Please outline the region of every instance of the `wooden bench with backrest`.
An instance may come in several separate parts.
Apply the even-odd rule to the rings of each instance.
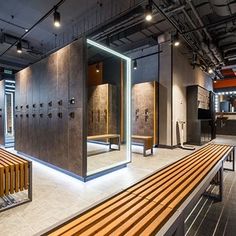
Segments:
[[[200,149],[180,160],[172,164],[165,167],[134,185],[110,198],[89,209],[43,234],[52,236],[61,235],[78,235],[82,236],[95,235],[126,235],[130,236],[135,235],[184,235],[184,220],[187,216],[200,197],[209,186],[211,181],[217,173],[220,173],[220,198],[222,195],[222,184],[223,162],[228,159],[234,157],[234,147],[227,145],[210,144]]]
[[[87,139],[89,141],[94,141],[109,140],[109,150],[115,150],[110,146],[113,144],[117,145],[118,149],[114,149],[116,150],[120,150],[120,135],[118,134],[102,134],[104,135],[100,135],[88,136]]]
[[[147,150],[150,150],[151,151],[149,155],[153,155],[153,137],[151,136],[136,135],[132,135],[132,141],[137,141],[142,143],[143,145],[143,156],[148,156],[147,154]]]
[[[32,200],[32,164],[31,162],[9,152],[5,150],[0,148],[0,197],[4,202],[0,205],[0,211],[8,209],[14,206],[19,205],[18,202],[13,199],[13,194],[26,190],[28,191],[28,198],[24,201],[21,200],[20,203],[21,204]]]

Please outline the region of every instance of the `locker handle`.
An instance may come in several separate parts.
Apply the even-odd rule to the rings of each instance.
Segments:
[[[75,104],[75,98],[73,96],[70,100],[70,104]]]
[[[31,115],[34,117],[37,115],[33,114]]]
[[[43,114],[40,114],[41,119],[43,116]]]
[[[21,114],[20,116],[22,119],[23,115],[23,114]]]
[[[15,116],[16,117],[18,117],[17,113]]]
[[[37,107],[36,106],[36,104],[33,104],[33,108]]]
[[[58,105],[60,105],[61,106],[63,102],[64,101],[60,100],[58,101]]]
[[[18,106],[16,106],[15,108],[17,111],[18,107]]]
[[[51,101],[47,104],[50,106],[52,106],[52,101]]]
[[[62,118],[62,112],[59,112],[58,115],[59,118]]]
[[[40,103],[40,107],[43,107],[43,103]]]
[[[29,105],[26,105],[27,110],[29,107]]]
[[[27,119],[29,116],[27,113],[26,115]]]
[[[69,113],[70,118],[74,118],[75,117],[75,113],[74,112],[70,112],[72,113]]]
[[[23,106],[23,105],[21,105],[20,107],[22,110]]]
[[[50,118],[52,118],[52,113],[49,113],[48,116]]]

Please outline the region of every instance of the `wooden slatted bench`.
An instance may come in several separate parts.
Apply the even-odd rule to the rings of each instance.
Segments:
[[[104,135],[99,135],[89,136],[88,135],[87,140],[92,141],[98,141],[105,140],[109,140],[109,150],[120,150],[120,135],[118,134],[102,134]],[[118,149],[114,149],[110,146],[113,144],[114,144],[118,146]]]
[[[201,195],[209,186],[211,181],[217,173],[220,173],[220,184],[219,193],[222,198],[223,162],[233,156],[234,160],[234,147],[227,145],[210,144],[200,149],[180,160],[172,164],[165,167],[134,185],[110,198],[100,203],[88,210],[78,215],[43,234],[52,236],[65,235],[78,235],[82,236],[95,235],[115,235],[125,235],[130,236],[137,235],[184,235],[184,220],[189,214],[192,208],[196,203]]]
[[[153,137],[151,136],[136,135],[132,135],[132,141],[137,141],[142,143],[143,145],[143,156],[148,156],[147,154],[147,150],[149,150],[152,152],[148,155],[153,155]]]
[[[0,197],[3,201],[3,203],[0,207],[0,211],[8,209],[17,205],[22,204],[28,202],[32,200],[32,164],[31,162],[9,152],[5,150],[0,148]],[[19,202],[14,200],[14,194],[24,190],[28,190],[28,198]]]

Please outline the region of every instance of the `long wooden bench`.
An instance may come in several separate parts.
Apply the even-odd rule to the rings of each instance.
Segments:
[[[114,150],[120,150],[120,135],[118,134],[102,134],[104,135],[100,135],[88,136],[87,139],[89,141],[94,141],[109,140],[109,150],[113,150],[114,149],[110,146],[113,144],[117,145],[118,147],[119,148]]]
[[[210,144],[174,163],[165,167],[134,185],[110,198],[98,204],[92,208],[78,215],[43,234],[52,236],[65,235],[78,235],[82,236],[86,235],[126,235],[130,236],[135,235],[184,235],[184,220],[198,200],[201,195],[209,186],[212,179],[219,173],[220,183],[219,193],[222,198],[223,161],[234,158],[234,147],[227,145]]]
[[[19,202],[14,201],[13,194],[26,190],[28,191],[28,198],[24,201],[20,201],[20,205],[21,204],[32,200],[32,164],[31,162],[9,152],[5,150],[0,148],[0,197],[3,201],[3,203],[0,207],[0,211],[8,209],[14,206],[19,205]]]
[[[132,141],[137,141],[142,143],[143,145],[143,156],[148,156],[147,154],[147,150],[150,150],[151,151],[149,155],[153,155],[153,137],[151,136],[136,135],[132,135]]]

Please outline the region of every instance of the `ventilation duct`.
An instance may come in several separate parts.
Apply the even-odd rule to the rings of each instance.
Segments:
[[[213,10],[217,15],[222,16],[228,16],[232,14],[230,13],[234,14],[236,11],[236,5],[235,1],[223,0],[210,0],[211,3],[213,7]]]
[[[223,61],[222,55],[221,54],[217,48],[213,43],[210,43],[209,47],[212,52],[216,58],[220,63]]]
[[[202,42],[201,45],[201,47],[203,51],[210,59],[215,66],[216,64],[217,66],[218,62],[212,53],[212,52],[205,43]]]

